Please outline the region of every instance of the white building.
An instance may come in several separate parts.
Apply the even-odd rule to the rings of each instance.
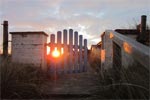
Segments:
[[[16,63],[27,64],[28,64],[41,67],[44,69],[46,68],[46,58],[47,48],[46,50],[47,36],[49,36],[45,33],[41,31],[37,31],[39,32],[10,32],[10,33],[12,36],[12,62]]]

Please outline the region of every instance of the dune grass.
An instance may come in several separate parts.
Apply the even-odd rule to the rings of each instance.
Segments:
[[[133,100],[134,99],[138,100],[140,99],[149,100],[149,71],[148,73],[147,69],[142,68],[139,66],[131,66],[127,69],[123,69],[122,71],[121,80],[122,81],[118,82],[113,81],[112,73],[107,72],[104,74],[104,78],[101,78],[100,76],[99,85],[99,90],[98,88],[96,92],[95,90],[95,93],[99,99],[129,99]]]
[[[109,71],[102,73],[101,68],[100,59],[92,58],[90,58],[90,64],[93,69],[99,74],[98,88],[94,91],[95,99],[144,99],[149,99],[149,71],[143,67],[139,63],[128,67],[129,68],[122,68],[121,71],[121,81],[116,83],[113,79],[113,75],[114,76],[111,70],[113,69],[110,69]],[[27,65],[17,64],[12,64],[9,59],[4,59],[0,65],[1,85],[1,99],[41,99],[45,98],[42,93],[41,88],[47,78],[44,74],[40,68],[35,67]],[[102,78],[101,75],[105,75]]]
[[[96,99],[129,99],[131,100],[136,99],[137,100],[141,99],[148,100],[150,95],[149,88],[150,81],[149,78],[149,71],[146,69],[141,65],[137,62],[134,62],[136,63],[132,65],[127,68],[122,67],[122,69],[120,71],[120,81],[115,81],[114,76],[113,69],[110,69],[106,71],[102,71],[100,60],[101,59],[94,59],[94,58],[91,54],[91,58],[89,59],[93,59],[90,62],[91,67],[99,74],[99,85],[97,89],[96,91],[95,89],[95,95]]]
[[[35,67],[28,65],[16,64],[12,64],[9,59],[4,59],[0,65],[1,84],[1,99],[34,99],[38,99],[42,98],[42,93],[40,89],[40,88],[44,81],[45,77],[40,68]]]

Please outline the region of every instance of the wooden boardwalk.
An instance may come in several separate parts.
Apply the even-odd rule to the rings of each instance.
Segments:
[[[50,98],[54,100],[56,99],[56,100],[60,99],[59,100],[67,99],[72,100],[92,100],[96,97],[94,97],[94,93],[97,88],[99,85],[98,80],[98,76],[93,70],[89,68],[88,72],[81,73],[75,74],[69,74],[65,75],[57,76],[58,78],[57,79],[52,81],[48,81],[45,87],[43,87],[43,90],[44,94],[45,92],[48,97],[49,98]]]

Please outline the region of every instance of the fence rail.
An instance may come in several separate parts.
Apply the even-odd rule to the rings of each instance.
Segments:
[[[138,42],[137,41],[130,38],[114,31],[108,30],[105,32],[106,39],[105,40],[105,44],[106,42],[105,46],[109,46],[110,47],[109,51],[107,47],[104,48],[107,49],[106,52],[106,57],[109,56],[111,58],[110,56],[114,56],[112,55],[107,55],[109,54],[108,52],[112,53],[111,52],[113,51],[113,48],[111,47],[113,42],[114,42],[121,47],[122,52],[122,56],[123,54],[121,61],[122,59],[122,64],[123,66],[131,63],[131,60],[136,61],[137,61],[143,66],[147,69],[149,70],[150,66],[149,68],[150,52],[150,47],[144,45]],[[113,59],[109,59],[112,60],[113,60]],[[107,41],[108,40],[110,41]]]

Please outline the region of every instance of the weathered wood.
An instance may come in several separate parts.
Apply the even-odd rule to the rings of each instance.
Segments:
[[[51,60],[54,62],[52,63],[53,65],[51,66],[55,66],[54,72],[58,71],[56,72],[60,73],[62,72],[67,73],[71,73],[76,72],[74,73],[86,71],[87,69],[87,39],[84,39],[84,46],[83,43],[83,37],[82,35],[78,36],[78,32],[76,31],[73,35],[73,31],[71,28],[69,31],[69,44],[67,44],[67,30],[63,30],[63,44],[61,41],[61,31],[58,31],[57,34],[57,43],[53,42],[55,41],[55,34],[51,35],[51,42],[48,44],[47,45],[51,47],[51,49],[50,54],[54,48],[58,48],[57,49],[61,54],[61,48],[63,48],[63,56],[61,55],[58,59],[58,61],[53,61],[53,60],[57,60],[53,58]],[[73,42],[74,40],[74,45],[73,46]],[[84,52],[83,54],[83,50],[84,48]],[[79,45],[78,42],[78,40],[79,41]],[[74,39],[73,38],[74,35]],[[79,36],[79,40],[78,39]],[[84,56],[84,60],[83,58]]]
[[[113,68],[113,54],[112,56],[113,48],[112,46],[113,42],[114,42],[121,47],[121,55],[123,55],[121,61],[122,59],[122,66],[125,68],[127,68],[132,65],[137,64],[134,62],[137,62],[147,69],[148,71],[150,67],[146,65],[149,65],[149,57],[150,59],[149,47],[142,44],[134,40],[119,33],[111,30],[106,30],[105,32],[104,39],[105,39],[102,43],[104,42],[104,49],[102,50],[105,50],[105,60],[106,61],[102,62],[102,68],[105,70],[110,70],[108,69]],[[115,36],[111,39],[109,38],[110,34],[112,34]]]
[[[50,47],[50,55],[55,48],[54,46],[55,42],[55,35],[53,34],[51,34],[50,39],[51,46]]]
[[[141,25],[140,30],[141,34],[146,34],[146,15],[142,15],[144,16],[141,16]]]
[[[67,41],[67,30],[65,30],[67,29],[63,30],[63,45],[64,43],[63,47],[64,46],[63,50],[64,56],[63,55],[64,59],[64,73],[68,72],[67,71],[67,58],[68,54]]]
[[[58,44],[57,43],[48,43],[47,46],[51,47],[52,44],[55,48],[56,47],[58,46]],[[64,48],[64,44],[59,45],[62,46],[60,47],[63,48]],[[75,49],[75,45],[72,45],[72,48]],[[71,46],[67,44],[68,45],[66,45],[68,49],[69,47]],[[79,49],[79,45],[77,45],[78,50]],[[84,46],[81,47],[84,48]]]
[[[50,39],[51,46],[50,47],[50,72],[52,72],[53,73],[56,69],[55,63],[52,57],[52,53],[55,49],[54,45],[53,45],[55,42],[55,35],[53,34],[51,34]]]
[[[58,31],[57,34],[57,42],[58,46],[57,44],[57,49],[61,54],[61,31]]]
[[[84,66],[83,70],[86,71],[87,71],[87,39],[84,39]]]
[[[57,45],[58,43],[57,49],[60,53],[61,56],[61,33],[62,35],[61,31],[58,31],[57,34]],[[56,65],[58,73],[62,72],[62,68],[61,59],[57,59],[60,61],[57,61],[57,67]]]
[[[78,32],[74,32],[74,65],[75,69],[74,67],[76,73],[77,71],[78,73]]]
[[[79,70],[81,73],[83,69],[82,58],[82,39],[83,39],[82,35],[79,35]]]
[[[4,57],[7,57],[8,55],[8,21],[4,21],[3,26],[3,53]]]
[[[71,28],[69,31],[69,73],[72,73],[73,67],[72,69],[73,64],[73,60],[72,62],[73,58],[73,55],[72,57],[73,53],[73,30]]]

